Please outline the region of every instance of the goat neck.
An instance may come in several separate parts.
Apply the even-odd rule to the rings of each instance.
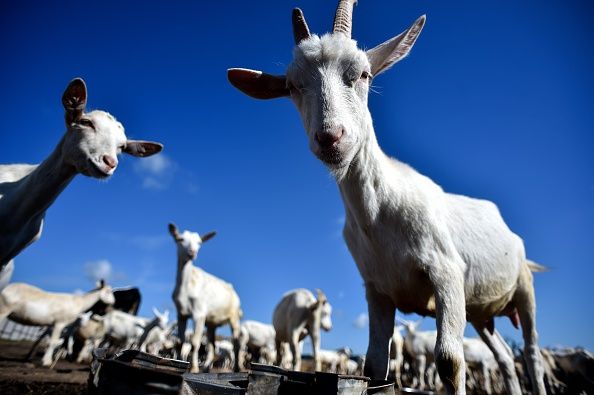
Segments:
[[[74,299],[76,306],[77,304],[79,312],[83,312],[89,309],[99,301],[101,293],[101,288],[94,290],[82,295],[74,295]]]
[[[392,172],[394,178],[394,167],[389,163],[394,161],[387,157],[379,146],[372,125],[367,125],[366,139],[350,164],[349,168],[344,176],[336,179],[337,181],[347,214],[361,226],[367,226],[374,223],[381,207],[398,196],[398,185],[386,183],[386,175]],[[393,189],[389,195],[388,189]]]
[[[47,159],[42,162],[34,171],[20,181],[20,185],[10,196],[4,204],[10,204],[12,209],[6,209],[11,215],[6,219],[17,222],[45,212],[48,208],[76,175],[76,171],[74,167],[66,164],[63,159],[62,150],[63,138]]]
[[[2,208],[0,212],[0,235],[16,235],[20,241],[11,245],[11,249],[0,251],[0,264],[10,261],[21,251],[22,247],[35,240],[35,235],[40,233],[41,225],[45,212],[72,180],[77,173],[74,167],[67,164],[63,161],[62,147],[64,139],[62,139],[52,153],[28,175],[16,182],[18,186],[2,197]],[[29,231],[21,231],[28,228]]]

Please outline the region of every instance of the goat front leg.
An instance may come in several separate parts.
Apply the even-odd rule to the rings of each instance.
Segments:
[[[55,348],[59,345],[60,341],[60,336],[62,331],[66,325],[66,323],[56,323],[53,328],[52,331],[48,346],[46,350],[42,359],[42,365],[47,367],[51,366],[53,361],[54,353]]]
[[[320,331],[319,327],[315,327],[311,329],[311,334],[310,334],[312,341],[313,354],[314,364],[314,371],[321,371],[322,365],[319,353],[320,351]]]
[[[205,315],[196,315],[193,317],[194,325],[194,330],[191,337],[191,343],[192,347],[191,356],[191,373],[199,373],[199,362],[198,355],[201,343],[205,322]]]
[[[465,394],[465,364],[463,350],[463,335],[466,322],[464,283],[463,273],[458,268],[455,261],[450,260],[443,263],[438,263],[432,268],[438,272],[433,274],[432,281],[434,286],[436,305],[436,313],[437,335],[435,350],[435,358],[437,369],[447,394]]]
[[[368,305],[369,323],[369,340],[364,369],[364,375],[374,379],[385,380],[387,376],[388,372],[390,352],[390,344],[394,329],[395,310],[395,306],[391,299],[387,296],[377,292],[372,284],[367,283],[366,286],[366,296]]]
[[[398,354],[394,361],[394,370],[395,380],[398,388],[400,389],[402,388],[401,373],[401,369],[403,360],[402,355],[398,356]]]
[[[177,355],[179,359],[187,361],[188,354],[185,349],[184,345],[186,341],[185,335],[187,324],[187,317],[177,314],[177,329],[179,341],[179,344],[176,345]]]
[[[423,353],[415,357],[415,367],[417,376],[415,378],[413,382],[413,387],[422,390],[426,388],[425,378],[426,368],[427,367],[426,362],[426,357]]]

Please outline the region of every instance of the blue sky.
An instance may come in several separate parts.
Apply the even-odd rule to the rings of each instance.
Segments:
[[[323,288],[334,307],[334,329],[321,340],[325,349],[348,345],[358,352],[366,351],[367,329],[360,315],[367,312],[362,281],[342,239],[343,207],[334,180],[308,149],[300,119],[289,100],[254,101],[234,90],[226,80],[226,68],[244,66],[281,74],[290,61],[293,42],[290,21],[292,6],[302,7],[312,31],[322,33],[330,29],[335,2],[289,1],[179,2],[62,1],[49,7],[26,1],[0,3],[0,107],[0,163],[37,163],[49,154],[65,131],[60,97],[68,81],[79,75],[87,80],[90,107],[109,111],[123,123],[129,137],[164,142],[164,154],[151,160],[122,159],[115,176],[106,183],[78,176],[48,211],[42,239],[17,256],[14,281],[25,281],[55,292],[92,288],[89,274],[106,268],[113,286],[138,285],[144,294],[141,313],[149,316],[151,306],[173,309],[171,298],[175,273],[175,246],[166,230],[168,221],[200,233],[216,229],[219,234],[200,251],[196,264],[236,286],[246,318],[270,322],[274,306],[285,291],[296,287]],[[592,278],[594,274],[594,41],[594,8],[588,1],[462,1],[452,2],[361,0],[355,10],[353,34],[362,47],[370,48],[401,32],[423,13],[429,19],[410,57],[375,80],[376,92],[369,103],[380,144],[386,152],[431,177],[446,190],[496,201],[510,227],[524,239],[529,257],[552,268],[550,272],[535,275],[541,345],[581,345],[593,349]],[[505,336],[520,340],[520,334],[503,318],[495,322]],[[434,320],[426,318],[422,328],[434,328]]]

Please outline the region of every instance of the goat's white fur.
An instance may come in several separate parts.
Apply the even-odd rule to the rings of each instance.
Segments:
[[[91,307],[100,300],[107,304],[113,304],[115,300],[111,287],[103,285],[97,289],[82,295],[47,292],[29,284],[21,283],[11,283],[0,292],[0,321],[7,317],[14,321],[25,325],[40,326],[53,326],[49,343],[42,360],[44,367],[52,364],[54,350],[61,342],[60,336],[64,327],[76,320],[79,315]]]
[[[214,358],[215,346],[215,331],[217,327],[228,324],[230,325],[235,348],[235,354],[234,358],[235,370],[239,369],[239,348],[240,320],[242,313],[240,306],[240,300],[232,285],[208,273],[192,264],[203,242],[214,236],[214,232],[201,237],[198,233],[189,231],[179,232],[175,224],[169,224],[169,230],[177,246],[177,272],[175,288],[172,295],[177,311],[178,332],[181,343],[180,348],[184,344],[187,321],[190,317],[194,323],[194,329],[191,339],[192,348],[191,365],[191,372],[199,372],[198,353],[203,331],[206,326],[208,339],[207,356],[203,366],[206,370],[210,368]]]
[[[168,312],[160,313],[157,309],[153,309],[155,316],[152,318],[141,317],[115,309],[108,312],[103,318],[103,326],[106,338],[113,344],[125,348],[139,347],[146,337],[153,328],[158,327],[165,329],[168,322]]]
[[[404,346],[409,355],[412,357],[413,366],[416,374],[413,379],[412,387],[424,390],[428,385],[432,387],[432,383],[425,383],[425,376],[431,365],[435,363],[435,356],[434,352],[437,338],[437,331],[416,331],[420,322],[415,323],[405,323],[406,333],[404,340]],[[433,381],[429,376],[430,381]]]
[[[394,376],[397,384],[399,388],[402,388],[401,375],[401,369],[403,364],[404,358],[403,352],[404,344],[404,339],[401,333],[403,327],[400,325],[394,327],[394,330],[391,341],[390,358],[391,356],[390,365],[390,370],[394,370]]]
[[[275,338],[276,334],[274,327],[272,325],[252,320],[246,320],[241,323],[240,332],[240,366],[244,367],[247,353],[259,355],[259,359],[251,362],[270,364],[274,362],[276,358]]]
[[[496,369],[496,362],[492,352],[482,340],[477,338],[466,338],[463,339],[464,357],[467,366],[467,370],[473,369],[481,372],[483,380],[480,386],[484,391],[488,395],[492,394],[491,370]]]
[[[507,227],[495,205],[488,201],[447,193],[438,185],[409,166],[387,156],[378,145],[367,103],[371,74],[378,75],[407,55],[425,23],[424,15],[405,32],[366,52],[358,49],[355,41],[343,34],[312,35],[299,41],[293,52],[293,61],[288,67],[286,76],[276,76],[244,69],[229,69],[229,81],[245,93],[257,98],[290,96],[300,113],[309,141],[310,150],[326,164],[335,177],[344,203],[346,214],[344,237],[365,283],[370,323],[369,342],[365,372],[369,377],[381,379],[387,376],[389,344],[393,331],[395,310],[436,316],[438,327],[435,351],[437,366],[448,393],[465,394],[465,372],[462,337],[467,318],[473,324],[494,353],[504,373],[508,392],[519,395],[519,383],[498,333],[491,330],[493,316],[519,313],[525,344],[525,357],[535,393],[544,395],[543,368],[537,341],[535,318],[536,310],[531,270],[536,267],[527,261],[522,240]]]
[[[11,278],[14,271],[14,260],[10,260],[5,266],[0,268],[0,290],[4,289],[8,284],[9,283]]]
[[[499,315],[519,316],[525,343],[524,354],[535,393],[544,395],[543,367],[537,341],[535,317],[536,309],[531,270],[539,267],[527,261],[522,240],[507,227],[495,205],[488,201],[447,193],[438,185],[409,166],[387,156],[379,147],[367,103],[372,74],[378,75],[405,57],[413,46],[425,23],[424,15],[403,33],[366,52],[357,48],[357,43],[345,34],[309,35],[298,38],[286,76],[276,76],[244,69],[230,69],[228,75],[230,82],[245,93],[256,98],[291,97],[300,114],[308,136],[311,151],[326,164],[335,177],[345,206],[346,218],[343,235],[365,283],[369,314],[369,340],[365,373],[372,378],[385,379],[388,370],[390,338],[393,332],[395,310],[436,316],[438,329],[435,350],[437,368],[448,393],[465,394],[465,371],[462,338],[467,319],[474,325],[495,356],[502,370],[508,391],[519,395],[519,384],[505,347],[493,326],[493,317]],[[293,26],[296,32],[308,29]]]
[[[121,152],[126,152],[136,156],[148,156],[160,151],[162,147],[160,144],[127,140],[122,124],[107,112],[97,110],[87,113],[83,112],[86,101],[86,88],[81,79],[74,79],[64,93],[63,100],[66,113],[66,132],[50,156],[39,165],[18,164],[10,165],[0,165],[0,270],[25,248],[40,237],[46,211],[64,189],[78,173],[91,177],[103,179],[110,177],[117,167],[117,155]]]
[[[273,325],[276,332],[275,345],[277,352],[276,365],[281,366],[284,349],[280,347],[288,342],[292,356],[292,369],[301,370],[301,351],[300,342],[307,336],[311,337],[312,342],[314,366],[316,371],[321,370],[321,361],[319,357],[321,336],[320,328],[329,331],[332,327],[331,314],[332,308],[325,295],[318,289],[318,299],[307,289],[295,289],[285,293],[275,308],[273,314]]]

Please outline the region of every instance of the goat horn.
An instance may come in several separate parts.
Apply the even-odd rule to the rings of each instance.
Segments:
[[[292,15],[292,21],[295,44],[298,45],[301,41],[306,39],[310,37],[311,35],[302,10],[298,8],[294,8]]]
[[[352,23],[352,19],[353,7],[357,0],[340,0],[336,11],[334,20],[333,25],[333,33],[342,33],[351,39]]]

